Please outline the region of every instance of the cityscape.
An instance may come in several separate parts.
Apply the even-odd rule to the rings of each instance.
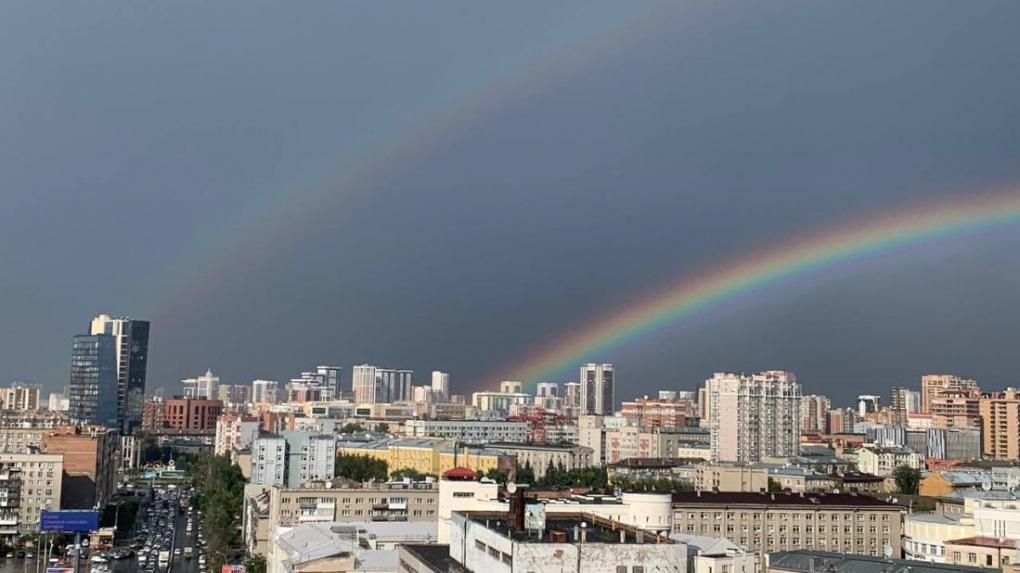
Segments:
[[[1020,41],[1020,2],[909,0],[897,3],[602,0],[551,3],[141,2],[104,0],[86,3],[13,2],[0,5],[0,490],[0,573],[1020,573],[1020,257]]]

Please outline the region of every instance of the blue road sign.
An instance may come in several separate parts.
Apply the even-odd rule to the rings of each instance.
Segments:
[[[56,511],[42,510],[40,524],[40,531],[45,532],[86,533],[98,530],[99,515],[97,511],[79,510]]]

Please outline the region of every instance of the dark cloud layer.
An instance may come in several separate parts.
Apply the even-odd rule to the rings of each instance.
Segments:
[[[150,384],[175,388],[179,379],[211,367],[229,381],[288,377],[316,363],[374,363],[452,371],[455,389],[466,392],[493,382],[498,369],[598,316],[722,259],[857,217],[1020,179],[1018,4],[1012,2],[926,3],[721,3],[642,7],[662,15],[661,28],[531,87],[480,119],[426,145],[411,161],[396,162],[360,188],[315,189],[316,181],[335,181],[368,158],[379,135],[434,121],[437,111],[484,90],[527,63],[634,16],[632,3],[484,7],[218,3],[59,5],[13,3],[0,7],[0,249],[3,331],[0,377],[64,384],[71,338],[98,311],[154,316]],[[690,388],[714,370],[787,368],[799,373],[807,388],[846,402],[855,393],[915,382],[924,371],[957,371],[995,386],[1015,385],[1020,232],[1008,229],[900,250],[731,304],[593,359],[614,361],[634,394],[665,387]],[[300,218],[277,225],[272,211],[262,213],[262,226],[237,222],[259,204],[292,205],[316,197]],[[197,270],[225,242],[239,242],[245,256]]]

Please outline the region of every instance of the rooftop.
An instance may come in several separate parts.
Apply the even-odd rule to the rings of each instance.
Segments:
[[[982,536],[977,536],[954,540],[944,542],[948,544],[974,546],[1011,549],[1016,549],[1016,542],[1012,540]]]
[[[958,525],[962,519],[970,519],[973,517],[964,513],[946,512],[918,512],[907,514],[906,519],[912,522],[919,523],[926,523],[948,525]]]
[[[650,469],[665,469],[684,466],[696,462],[703,462],[704,460],[700,458],[627,458],[617,462],[608,464],[610,468]]]
[[[818,551],[800,550],[796,551],[771,553],[768,557],[770,567],[781,571],[841,573],[942,573],[958,572],[988,573],[989,569],[957,565],[939,564],[911,560],[889,559],[859,555],[848,555]]]
[[[675,543],[667,537],[659,536],[653,532],[642,530],[613,521],[609,521],[591,514],[582,513],[570,514],[546,514],[545,529],[513,531],[508,512],[463,512],[462,515],[471,520],[516,541],[528,543],[575,543],[582,539],[587,543],[626,544],[651,543]]]
[[[449,556],[449,545],[421,544],[403,544],[402,549],[410,553],[429,566],[432,571],[439,573],[445,573],[449,571],[456,570],[450,567],[457,563]]]
[[[869,507],[893,509],[901,509],[901,506],[877,499],[869,496],[850,493],[771,493],[691,491],[691,492],[673,492],[673,504],[700,505],[772,505],[795,506],[822,506]]]

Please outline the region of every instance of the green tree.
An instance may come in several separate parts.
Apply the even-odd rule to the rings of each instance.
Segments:
[[[534,471],[529,462],[525,462],[525,464],[522,468],[518,468],[516,472],[516,480],[518,483],[529,484],[535,483],[535,476]]]
[[[779,482],[775,480],[770,477],[768,480],[768,487],[767,485],[768,492],[779,493],[783,492],[782,486]]]
[[[346,423],[340,428],[339,432],[342,434],[350,434],[364,431],[364,427],[357,423]]]
[[[341,454],[337,456],[334,475],[358,482],[379,481],[386,482],[388,475],[388,465],[386,461],[377,459],[367,455],[353,454]]]
[[[223,564],[232,562],[241,551],[239,528],[245,481],[238,466],[231,463],[228,456],[199,455],[190,462],[189,475],[196,492],[193,502],[202,513],[200,517],[207,544],[207,557],[212,571],[219,570]]]
[[[378,423],[375,430],[376,432],[385,433],[389,433],[390,429],[389,425],[386,423]]]
[[[893,475],[897,488],[900,493],[914,495],[918,494],[919,483],[921,479],[921,472],[918,470],[905,465],[900,465],[893,471]]]
[[[264,557],[258,554],[252,554],[247,557],[244,562],[245,570],[246,573],[266,573],[266,562]]]
[[[507,482],[508,478],[508,473],[504,470],[497,468],[491,468],[485,473],[485,477],[502,484]]]
[[[391,473],[391,479],[399,481],[409,477],[413,481],[422,481],[429,477],[435,477],[434,475],[420,472],[412,468],[402,468]]]

